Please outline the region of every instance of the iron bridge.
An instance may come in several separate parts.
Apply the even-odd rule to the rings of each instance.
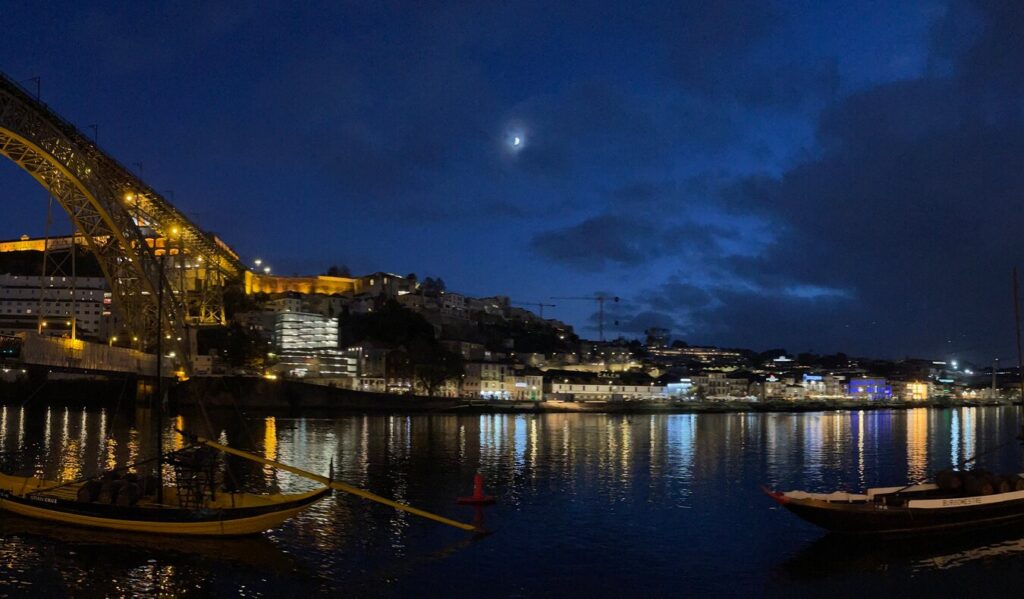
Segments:
[[[158,313],[162,313],[162,328],[187,368],[190,360],[189,328],[225,324],[223,293],[226,282],[242,278],[246,270],[238,256],[216,238],[201,229],[138,176],[98,147],[96,143],[5,74],[0,73],[0,153],[34,178],[68,214],[77,236],[81,236],[99,263],[112,292],[114,302],[127,329],[149,348],[155,347]],[[175,262],[173,270],[161,268],[159,254],[170,255]],[[164,286],[162,310],[158,310],[158,290]]]

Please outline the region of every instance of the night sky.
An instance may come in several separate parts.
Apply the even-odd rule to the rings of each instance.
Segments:
[[[638,337],[647,326],[664,326],[691,343],[897,357],[1014,358],[1011,268],[1021,261],[1024,220],[1024,2],[736,2],[497,3],[353,2],[254,3],[182,2],[154,10],[155,3],[3,3],[0,69],[18,80],[41,76],[43,100],[83,129],[97,123],[100,144],[124,164],[142,163],[142,177],[249,260],[261,257],[280,274],[324,272],[331,264],[347,264],[356,274],[380,270],[442,277],[452,291],[560,304],[546,312],[596,338],[592,303],[548,300],[549,296],[618,294],[610,333]],[[0,164],[0,238],[42,233],[46,193],[27,175],[6,161]]]

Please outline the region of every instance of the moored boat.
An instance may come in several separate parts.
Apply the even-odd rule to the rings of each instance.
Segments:
[[[469,532],[486,533],[479,525],[463,523],[383,497],[333,479],[195,436],[186,436],[191,442],[183,449],[163,455],[158,461],[167,463],[174,471],[173,484],[165,485],[161,477],[139,478],[129,471],[145,462],[106,472],[89,479],[59,483],[38,478],[0,474],[0,509],[24,516],[58,523],[124,532],[189,536],[226,537],[259,533],[276,527],[334,490],[350,494]],[[322,487],[304,493],[290,494],[256,494],[223,490],[216,469],[212,465],[212,454],[219,451],[292,473],[319,483]]]
[[[217,493],[193,505],[183,499],[176,487],[164,487],[163,502],[157,502],[154,497],[141,497],[135,502],[119,501],[115,495],[112,502],[83,500],[83,490],[90,480],[66,485],[31,477],[23,477],[0,474],[0,509],[28,517],[78,526],[130,532],[199,536],[234,536],[254,534],[276,527],[328,493],[330,489],[325,487],[301,494],[282,494],[260,495],[245,493]]]
[[[863,493],[834,492],[830,493],[810,493],[802,491],[782,492],[764,488],[765,493],[783,507],[805,520],[835,533],[859,536],[903,536],[949,532],[990,527],[1024,521],[1024,474],[997,478],[982,472],[979,476],[969,472],[951,474],[947,471],[940,474],[936,483],[915,484],[901,487],[870,488]]]

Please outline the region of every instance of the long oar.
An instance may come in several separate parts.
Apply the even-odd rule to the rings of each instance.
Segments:
[[[333,489],[352,494],[390,507],[466,531],[477,533],[486,533],[484,529],[474,525],[460,522],[382,497],[362,489],[292,466],[220,444],[214,441],[200,437],[192,437],[178,430],[182,435],[193,439],[197,442],[226,453],[284,470],[325,485]]]

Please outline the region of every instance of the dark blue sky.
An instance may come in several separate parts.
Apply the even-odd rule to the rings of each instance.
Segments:
[[[631,336],[659,324],[692,343],[881,355],[1010,357],[1013,340],[1010,270],[1019,260],[1024,210],[1024,3],[936,0],[919,2],[802,2],[526,3],[280,3],[275,9],[253,3],[183,2],[157,10],[152,3],[4,3],[0,68],[16,79],[40,76],[43,99],[80,126],[98,123],[100,143],[123,163],[143,163],[143,177],[248,258],[263,257],[280,273],[315,273],[342,262],[357,272],[380,270],[443,277],[450,289],[476,295],[504,294],[523,301],[605,292],[620,296],[611,330]],[[1,237],[42,232],[46,194],[9,162],[0,164]],[[592,335],[593,305],[557,301],[550,312]]]

